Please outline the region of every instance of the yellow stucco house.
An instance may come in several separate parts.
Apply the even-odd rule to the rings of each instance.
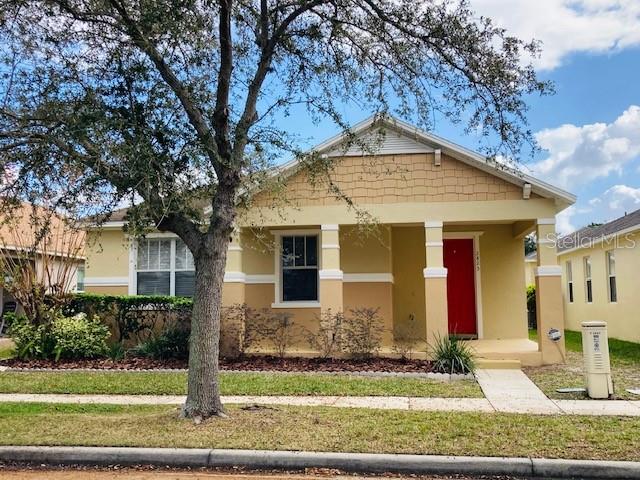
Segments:
[[[535,231],[540,238],[555,231],[555,215],[575,201],[574,196],[553,186],[490,161],[480,155],[396,119],[369,119],[355,125],[350,133],[361,140],[345,148],[345,136],[338,135],[315,147],[314,152],[335,158],[331,177],[344,193],[376,220],[377,234],[364,235],[357,225],[356,212],[321,186],[311,187],[299,162],[293,161],[280,166],[277,173],[285,178],[288,206],[274,210],[269,194],[258,191],[251,209],[238,224],[238,234],[230,241],[224,291],[224,304],[242,303],[293,313],[295,321],[312,328],[324,310],[343,311],[357,307],[378,307],[386,326],[383,353],[392,354],[393,331],[412,318],[421,328],[420,336],[433,340],[438,335],[456,334],[471,339],[480,357],[489,361],[533,365],[562,361],[563,346],[542,335],[540,345],[528,340],[526,315],[523,237]],[[87,259],[86,291],[127,294],[155,293],[188,295],[193,287],[193,261],[183,243],[168,233],[158,233],[130,243],[123,233],[124,212],[120,211],[99,231],[92,232]],[[554,245],[542,244],[538,247],[536,277],[538,288],[538,331],[564,330],[560,269]]]
[[[608,223],[594,227],[586,227],[560,239],[558,246],[559,260],[563,270],[563,289],[567,329],[580,330],[581,322],[596,320],[607,321],[609,336],[634,342],[640,342],[640,209]]]

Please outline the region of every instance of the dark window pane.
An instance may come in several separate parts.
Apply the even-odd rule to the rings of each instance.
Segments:
[[[317,269],[289,269],[283,271],[283,301],[318,301],[318,276]]]
[[[617,292],[616,277],[609,277],[610,291],[610,301],[613,302],[617,302]]]
[[[183,272],[175,272],[175,295],[178,296],[189,297],[193,297],[194,293],[195,281],[195,271],[185,271]]]
[[[588,280],[587,283],[587,302],[592,302],[592,284],[591,280]]]
[[[137,294],[142,295],[170,295],[170,272],[137,272]]]
[[[304,255],[304,237],[297,236],[299,237],[294,237],[295,247],[294,249],[295,253],[295,266],[305,266]]]
[[[319,237],[313,236],[307,236],[306,239],[306,266],[317,266],[317,252],[318,248],[317,243],[317,238]]]
[[[568,288],[569,286],[569,302],[572,303],[573,303],[574,300],[572,299],[574,298],[573,291],[573,283],[569,283]]]
[[[287,266],[293,266],[293,237],[282,237],[282,265],[286,267]]]

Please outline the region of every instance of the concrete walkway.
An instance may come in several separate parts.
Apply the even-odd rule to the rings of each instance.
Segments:
[[[553,400],[547,399],[538,405],[527,399],[527,407],[517,408],[513,396],[507,399],[457,398],[394,397],[371,396],[367,397],[309,396],[223,396],[222,401],[227,404],[251,405],[253,404],[268,405],[315,406],[333,407],[385,409],[420,411],[525,413],[547,415],[561,415],[568,414],[602,416],[608,415],[623,416],[640,416],[640,401]],[[0,402],[39,403],[96,404],[135,405],[179,405],[184,403],[185,396],[123,395],[83,395],[61,394],[0,394]]]
[[[515,413],[556,414],[561,413],[561,409],[555,402],[550,399],[519,369],[509,369],[491,370],[477,370],[476,378],[486,398],[495,410],[500,412]]]

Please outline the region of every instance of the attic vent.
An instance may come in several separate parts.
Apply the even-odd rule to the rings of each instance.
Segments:
[[[529,183],[525,183],[523,186],[523,199],[530,199],[532,187],[533,186]]]
[[[441,166],[441,149],[435,149],[434,154],[434,165],[437,166]]]

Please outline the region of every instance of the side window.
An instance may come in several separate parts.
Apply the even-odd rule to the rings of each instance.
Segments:
[[[587,303],[592,303],[593,299],[592,279],[591,272],[591,258],[587,255],[584,259],[584,267],[585,289],[585,297]]]
[[[572,275],[572,266],[571,261],[567,261],[566,264],[566,271],[567,289],[568,301],[573,304],[574,300],[573,280]]]
[[[615,252],[612,250],[606,252],[607,268],[608,291],[609,301],[613,303],[617,302],[617,292],[616,275]]]

